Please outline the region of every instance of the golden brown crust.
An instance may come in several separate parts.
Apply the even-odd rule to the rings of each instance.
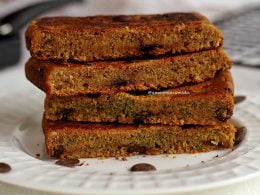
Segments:
[[[137,93],[136,92],[130,93],[122,92],[107,94],[93,94],[78,96],[59,97],[53,96],[46,96],[45,102],[46,118],[50,120],[56,120],[65,119],[73,121],[104,122],[115,122],[132,124],[133,123],[160,124],[172,124],[176,125],[189,124],[214,125],[227,120],[230,118],[233,112],[234,103],[233,94],[233,84],[231,75],[229,71],[222,71],[215,78],[198,84],[157,92],[147,91],[149,92]]]
[[[171,14],[153,15],[117,16],[74,17],[62,17],[44,18],[33,21],[29,26],[26,32],[26,39],[27,47],[30,51],[32,56],[44,60],[54,59],[59,60],[91,61],[100,60],[115,59],[133,57],[142,57],[147,55],[154,56],[165,54],[170,54],[192,52],[208,49],[219,48],[223,43],[223,38],[222,33],[203,16],[196,13],[169,13]]]
[[[231,67],[231,63],[227,55],[223,49],[217,49],[189,54],[153,59],[149,59],[125,61],[111,61],[101,62],[83,63],[79,64],[66,62],[60,62],[42,61],[32,57],[26,64],[26,76],[30,81],[49,95],[60,96],[67,96],[91,93],[110,93],[120,91],[133,91],[156,90],[175,87],[189,83],[198,83],[213,78],[218,71],[228,69]]]
[[[179,153],[190,153],[211,151],[215,149],[228,148],[232,147],[234,143],[235,129],[230,122],[226,122],[213,126],[179,126],[157,125],[133,125],[113,124],[91,123],[84,123],[64,121],[50,121],[43,118],[43,127],[45,134],[46,146],[48,155],[53,157],[64,158],[104,157],[123,156],[138,154],[144,154]]]
[[[82,17],[48,17],[35,20],[37,27],[43,30],[55,30],[53,31],[60,30],[65,31],[69,30],[72,31],[76,29],[80,31],[92,31],[96,32],[97,30],[102,31],[102,28],[107,29],[121,28],[130,27],[141,27],[145,28],[151,26],[177,25],[185,24],[189,23],[194,24],[194,22],[202,22],[210,23],[207,18],[203,16],[198,13],[167,13],[169,14],[147,15],[130,15],[102,16],[102,15]],[[126,21],[122,21],[125,19]]]

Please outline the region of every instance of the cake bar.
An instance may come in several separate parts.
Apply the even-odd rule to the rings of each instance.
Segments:
[[[229,148],[233,146],[234,142],[235,132],[236,130],[230,122],[226,122],[213,126],[183,125],[185,126],[155,125],[134,125],[114,124],[92,123],[87,123],[64,121],[50,121],[43,117],[43,128],[45,136],[45,141],[48,155],[52,157],[63,158],[77,158],[100,157],[106,157],[127,156],[137,154],[150,154],[152,155],[166,153],[172,154],[181,153],[187,153],[206,152],[216,149]]]
[[[199,83],[214,77],[216,73],[221,70],[231,69],[231,62],[223,49],[214,49],[216,50],[211,50],[194,53],[154,59],[134,60],[97,62],[81,63],[42,61],[32,57],[26,64],[26,77],[35,85],[50,95],[57,96],[67,96],[91,93],[110,93],[118,91],[130,91],[159,90],[165,88],[170,88],[189,83]]]
[[[101,93],[65,97],[51,96],[47,95],[45,101],[45,108],[46,118],[50,120],[65,120],[76,121],[99,122],[114,122],[131,124],[136,123],[162,124],[181,125],[186,124],[209,125],[214,125],[227,120],[231,117],[234,108],[233,89],[233,84],[231,75],[229,71],[222,71],[215,78],[195,85],[185,86],[173,89],[163,91],[129,92],[122,92],[107,94],[99,94]]]
[[[223,36],[220,30],[216,28],[213,24],[209,22],[207,18],[197,13],[168,13],[170,14],[152,15],[113,16],[68,17],[50,17],[38,19],[31,22],[26,32],[26,39],[27,47],[33,57],[44,60],[70,60],[84,62],[91,61],[150,56],[157,56],[167,54],[171,54],[193,52],[221,47],[223,43]]]

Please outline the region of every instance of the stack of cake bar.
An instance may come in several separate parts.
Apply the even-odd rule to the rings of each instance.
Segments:
[[[46,93],[45,108],[42,124],[44,130],[47,152],[51,157],[66,158],[97,157],[107,157],[124,156],[137,154],[188,153],[203,152],[219,149],[232,147],[234,143],[235,129],[229,120],[233,112],[234,105],[232,76],[229,71],[232,64],[227,55],[221,47],[223,43],[223,34],[202,15],[195,13],[171,13],[158,15],[110,16],[78,17],[60,17],[44,18],[32,21],[26,32],[27,47],[32,56],[26,64],[26,77],[35,85]]]

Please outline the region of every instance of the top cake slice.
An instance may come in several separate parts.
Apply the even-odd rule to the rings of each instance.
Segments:
[[[119,59],[132,57],[155,56],[166,54],[184,53],[216,48],[222,46],[223,42],[222,32],[209,22],[207,18],[197,13],[168,13],[170,14],[154,15],[111,16],[73,17],[56,17],[44,18],[32,21],[26,32],[27,47],[30,51],[32,56],[44,60],[70,60],[83,62],[101,60]]]

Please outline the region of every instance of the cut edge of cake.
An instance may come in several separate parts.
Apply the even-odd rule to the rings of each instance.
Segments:
[[[95,123],[85,123],[65,121],[51,121],[43,117],[43,130],[44,130],[47,153],[49,156],[59,158],[80,158],[107,157],[126,156],[140,154],[145,154],[154,155],[166,153],[171,154],[189,153],[206,152],[217,149],[232,148],[234,143],[236,129],[229,121],[213,126],[186,125],[182,126],[156,125],[131,125],[117,124]]]

